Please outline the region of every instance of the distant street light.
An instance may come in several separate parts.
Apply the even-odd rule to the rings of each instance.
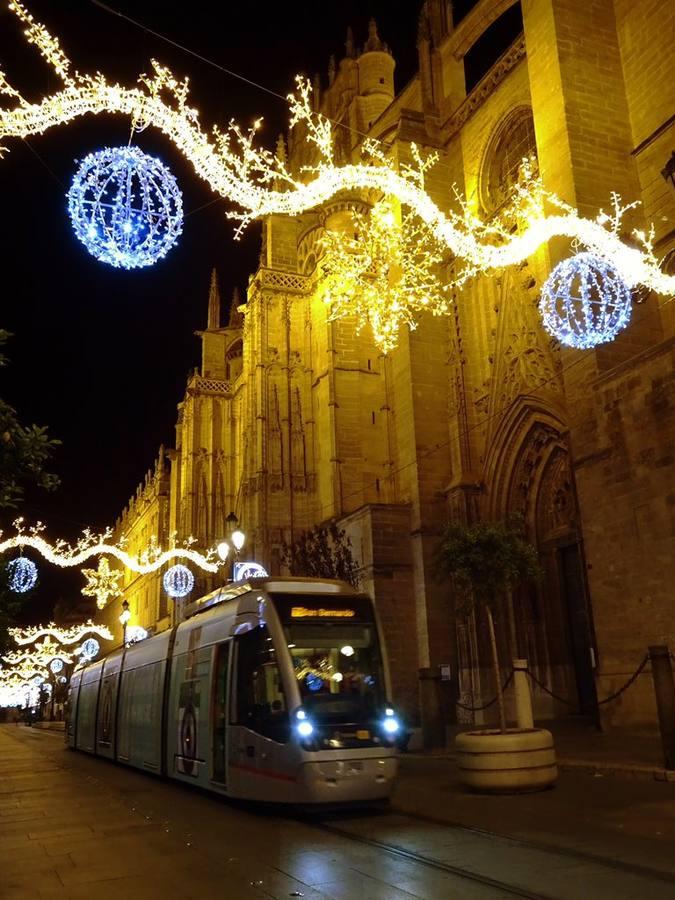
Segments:
[[[127,625],[131,617],[128,601],[125,599],[122,604],[122,611],[119,617],[119,620],[123,627],[123,645],[126,646],[127,638]]]
[[[228,570],[231,574],[234,565],[246,541],[246,535],[239,527],[239,519],[233,511],[228,514],[225,521],[226,527],[226,531],[228,539],[221,541],[217,546],[217,553],[221,561],[225,564],[230,558],[231,564]]]
[[[221,541],[217,547],[217,552],[219,557],[222,562],[226,562],[230,549],[229,544],[225,541]]]

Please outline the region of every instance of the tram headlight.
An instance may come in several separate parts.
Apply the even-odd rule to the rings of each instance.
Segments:
[[[305,719],[298,722],[296,726],[297,731],[300,737],[304,739],[311,737],[314,731],[314,727],[310,722]]]
[[[386,706],[384,710],[384,718],[381,722],[381,727],[386,737],[391,741],[395,741],[401,730],[401,725],[400,721],[395,714],[395,710],[390,706]]]
[[[315,729],[313,725],[309,720],[306,711],[301,708],[295,711],[295,729],[300,739],[301,743],[305,749],[310,749],[313,742],[313,738],[315,734]]]
[[[397,718],[392,715],[388,716],[382,721],[382,727],[385,733],[390,736],[394,736],[399,732],[400,728],[400,724]]]

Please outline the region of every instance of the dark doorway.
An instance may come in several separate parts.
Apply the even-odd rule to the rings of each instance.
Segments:
[[[597,699],[593,669],[593,646],[591,626],[583,576],[581,556],[579,546],[575,543],[559,548],[559,555],[562,592],[568,616],[570,645],[572,660],[575,669],[580,713],[595,717],[597,708]]]

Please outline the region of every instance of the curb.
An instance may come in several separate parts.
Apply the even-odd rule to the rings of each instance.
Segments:
[[[669,783],[675,783],[675,770],[669,770],[659,766],[633,762],[621,762],[601,761],[583,758],[566,757],[557,755],[557,766],[561,771],[580,772],[598,777],[615,777],[628,779]],[[428,753],[413,752],[402,754],[399,758],[402,762],[406,759],[435,761],[443,760],[456,767],[456,755],[450,752]]]
[[[675,770],[669,770],[659,767],[636,763],[625,763],[597,762],[591,760],[558,758],[558,767],[564,771],[584,772],[599,777],[607,776],[612,777],[620,777],[632,779],[675,783]]]

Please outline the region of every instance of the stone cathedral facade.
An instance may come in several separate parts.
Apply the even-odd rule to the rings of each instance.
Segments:
[[[455,296],[449,317],[423,317],[387,357],[378,352],[366,327],[357,335],[353,321],[329,321],[321,295],[320,238],[324,228],[348,228],[352,210],[366,208],[373,197],[342,194],[325,207],[296,218],[273,217],[264,222],[259,268],[251,274],[245,297],[233,299],[225,325],[216,275],[212,277],[200,368],[189,380],[178,413],[175,448],[164,449],[116,525],[136,549],[155,534],[164,546],[172,530],[206,548],[225,536],[227,515],[234,510],[247,536],[246,556],[279,573],[281,545],[312,525],[335,521],[349,534],[364,588],[374,596],[386,638],[395,699],[414,719],[420,711],[420,685],[447,664],[452,678],[441,698],[446,720],[471,719],[453,701],[477,704],[493,695],[482,617],[457,613],[447,586],[433,576],[433,552],[445,521],[499,519],[520,511],[542,560],[544,579],[515,598],[519,648],[538,678],[567,703],[535,693],[537,715],[594,714],[596,702],[626,680],[651,644],[675,643],[675,381],[673,377],[675,305],[653,295],[635,294],[632,325],[614,342],[593,351],[562,350],[543,330],[537,308],[539,290],[551,267],[572,250],[554,242],[523,265],[472,283]],[[643,203],[627,227],[654,222],[657,253],[672,268],[675,187],[662,173],[674,147],[675,80],[667,75],[675,29],[675,7],[652,0],[481,0],[459,21],[446,1],[426,0],[421,9],[417,39],[419,73],[397,94],[394,89],[395,59],[372,22],[362,47],[349,34],[343,59],[330,64],[327,82],[314,84],[315,108],[346,127],[335,130],[338,160],[356,160],[364,134],[380,139],[398,165],[409,159],[411,142],[441,154],[427,185],[438,205],[449,208],[454,184],[480,216],[498,213],[518,177],[522,157],[535,155],[546,186],[590,217],[609,204],[612,190]],[[131,579],[124,587],[136,623],[167,628],[172,617],[158,575]],[[651,724],[655,717],[650,678],[644,674],[623,698],[603,708],[604,721]],[[277,148],[295,171],[313,160],[303,134],[293,132]],[[436,714],[427,692],[422,714]],[[508,659],[507,635],[501,622],[502,650]],[[197,588],[210,590],[216,583],[202,577]],[[105,612],[115,624],[117,607]]]

